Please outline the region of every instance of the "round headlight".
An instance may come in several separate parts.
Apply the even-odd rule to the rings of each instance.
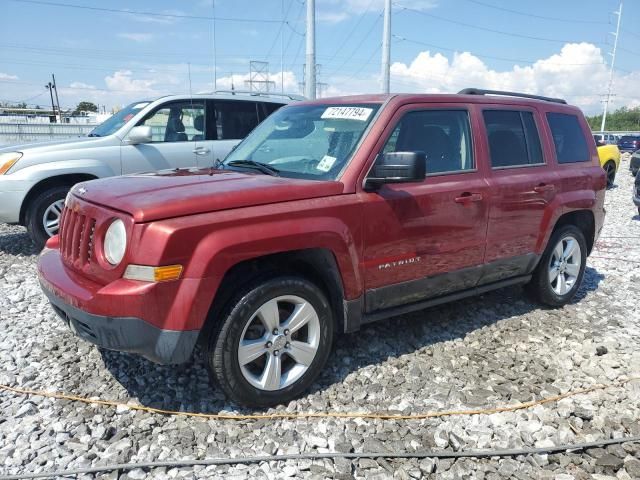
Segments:
[[[106,232],[104,240],[104,253],[105,257],[110,264],[115,265],[119,264],[124,256],[126,248],[126,231],[125,226],[122,220],[116,219],[111,223]]]

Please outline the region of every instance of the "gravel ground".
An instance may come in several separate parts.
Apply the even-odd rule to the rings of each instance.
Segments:
[[[561,310],[546,310],[524,299],[521,288],[512,288],[371,325],[359,332],[339,339],[325,372],[307,395],[273,411],[299,412],[322,411],[389,411],[409,413],[513,404],[599,384],[640,376],[640,265],[626,260],[640,261],[640,219],[630,199],[632,181],[625,158],[614,188],[607,192],[607,222],[593,257],[589,260],[584,282],[575,302]],[[597,391],[514,412],[405,421],[349,419],[308,419],[265,421],[211,421],[195,418],[166,416],[37,397],[23,397],[0,390],[0,473],[38,472],[125,462],[311,452],[453,450],[542,446],[640,435],[640,380],[618,387]],[[1,225],[0,236],[0,383],[192,412],[248,412],[226,403],[220,392],[210,386],[201,360],[177,368],[158,366],[134,356],[99,350],[72,335],[44,300],[36,280],[36,253],[22,228]],[[576,453],[479,460],[328,460],[266,463],[251,466],[133,470],[119,478],[417,478],[429,475],[444,479],[472,478],[613,479],[640,478],[640,444],[628,443]],[[102,478],[118,478],[116,472]]]

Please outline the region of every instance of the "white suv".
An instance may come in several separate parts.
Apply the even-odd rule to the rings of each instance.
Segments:
[[[234,146],[271,113],[290,101],[300,99],[292,95],[262,95],[218,92],[214,94],[182,95],[165,96],[152,101],[136,102],[121,110],[97,127],[86,137],[75,139],[13,146],[0,149],[0,222],[25,224],[34,243],[41,248],[49,237],[57,233],[61,213],[67,193],[75,183],[98,178],[132,173],[176,168],[207,167],[224,158]]]

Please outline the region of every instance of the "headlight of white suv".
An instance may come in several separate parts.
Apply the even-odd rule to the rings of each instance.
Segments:
[[[0,154],[0,175],[3,175],[9,171],[10,169],[23,155],[21,152],[11,152],[7,153]]]
[[[104,253],[105,257],[110,264],[115,265],[120,263],[124,256],[126,248],[126,231],[125,226],[122,220],[116,219],[111,223],[106,232],[104,240]]]

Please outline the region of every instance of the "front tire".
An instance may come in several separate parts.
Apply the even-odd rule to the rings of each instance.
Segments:
[[[576,293],[582,281],[586,264],[587,245],[582,231],[574,225],[565,225],[554,231],[527,288],[529,292],[535,299],[544,304],[553,307],[561,307],[569,303]]]
[[[42,191],[32,200],[28,208],[26,218],[26,226],[30,237],[38,249],[42,249],[49,238],[58,233],[65,198],[71,186],[55,186]]]
[[[310,386],[324,366],[331,350],[334,327],[332,310],[325,294],[314,284],[301,277],[277,277],[250,285],[231,300],[221,316],[212,320],[220,323],[212,331],[206,345],[207,366],[214,380],[222,389],[228,398],[237,403],[257,407],[266,407],[284,403],[298,396]]]

